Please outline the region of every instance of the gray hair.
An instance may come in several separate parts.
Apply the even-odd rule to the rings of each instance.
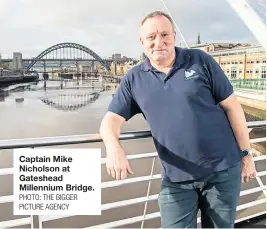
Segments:
[[[159,16],[163,16],[167,18],[170,22],[173,28],[174,31],[175,29],[174,23],[171,17],[167,13],[160,11],[154,11],[148,14],[143,18],[141,22],[141,27],[147,19]]]

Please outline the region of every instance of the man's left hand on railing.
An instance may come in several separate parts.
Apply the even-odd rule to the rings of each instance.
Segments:
[[[248,156],[242,158],[241,163],[241,179],[242,183],[247,183],[251,181],[252,179],[256,177],[256,171],[255,164],[253,160],[253,156],[252,155],[248,155]]]

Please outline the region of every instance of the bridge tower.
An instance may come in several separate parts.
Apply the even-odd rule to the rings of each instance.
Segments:
[[[13,58],[12,62],[13,70],[15,71],[19,71],[23,69],[22,53],[18,52],[14,52],[13,54]]]
[[[197,44],[201,44],[200,35],[200,33],[198,33],[198,35]]]

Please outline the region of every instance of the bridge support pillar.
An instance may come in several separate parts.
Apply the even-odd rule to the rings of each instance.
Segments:
[[[46,92],[47,87],[47,83],[45,78],[44,83],[44,89]]]
[[[46,62],[44,61],[43,60],[44,72],[46,72]]]

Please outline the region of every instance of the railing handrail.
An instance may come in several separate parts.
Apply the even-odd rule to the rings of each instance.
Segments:
[[[241,82],[239,81],[243,82],[247,82],[260,81],[264,81],[265,83],[266,79],[267,78],[251,78],[247,79],[230,79],[230,82]]]
[[[56,136],[50,137],[32,138],[14,139],[0,140],[0,150],[3,149],[27,148],[31,148],[38,147],[47,146],[68,145],[73,144],[90,143],[94,143],[101,142],[103,141],[100,135],[101,134],[84,134],[82,135],[78,135]],[[134,131],[124,132],[120,134],[119,140],[125,140],[145,138],[152,137],[152,135],[151,131],[147,130],[142,130],[140,131]],[[257,121],[247,122],[247,124],[248,128],[266,126],[266,120],[262,121]]]
[[[88,143],[94,143],[101,142],[103,141],[100,135],[101,134],[84,134],[80,135],[56,136],[50,137],[32,138],[14,139],[0,140],[0,149],[6,149],[25,148],[29,148],[46,146],[65,145],[75,144]],[[121,134],[119,139],[122,140],[126,140],[143,138],[147,138],[152,136],[150,131],[142,130],[144,131],[137,131],[125,132]]]

